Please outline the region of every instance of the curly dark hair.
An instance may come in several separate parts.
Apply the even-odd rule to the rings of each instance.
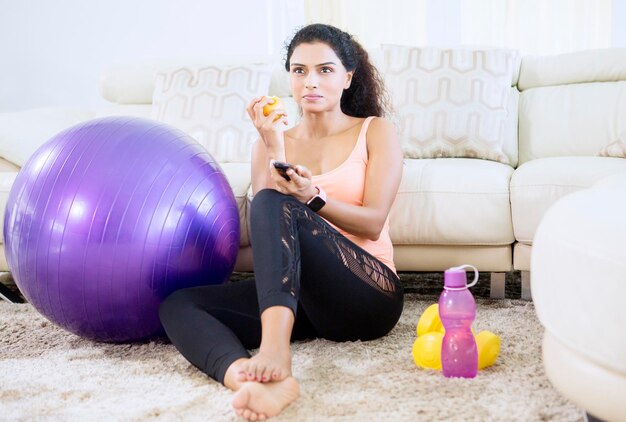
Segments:
[[[341,108],[344,113],[354,117],[382,116],[390,115],[392,111],[391,103],[382,78],[375,66],[370,62],[368,53],[353,36],[331,25],[317,23],[304,26],[298,30],[286,47],[285,69],[290,72],[290,59],[295,48],[302,43],[322,42],[332,48],[348,72],[354,71],[350,87],[344,91],[341,100]]]

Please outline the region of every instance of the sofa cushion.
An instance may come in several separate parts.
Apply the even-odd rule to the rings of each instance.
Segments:
[[[258,133],[248,115],[246,109],[249,102],[256,97],[267,95],[273,66],[269,64],[249,64],[247,65],[226,65],[222,66],[212,65],[193,67],[183,67],[160,71],[157,76],[153,102],[152,118],[178,127],[193,137],[209,151],[218,162],[250,162],[251,144],[258,138]]]
[[[4,220],[9,193],[12,186],[18,173],[17,170],[11,170],[9,164],[0,159],[0,223],[2,223]],[[5,224],[0,224],[0,244],[4,244],[4,225]]]
[[[480,158],[509,163],[508,157],[503,151],[503,142],[506,132],[507,110],[514,71],[520,62],[517,52],[502,50],[478,50],[419,48],[388,45],[383,45],[385,60],[383,72],[392,101],[398,115],[400,140],[406,157],[416,158],[463,157]]]
[[[99,118],[104,117],[124,115],[125,116],[132,116],[146,118],[151,118],[152,114],[152,104],[115,104],[99,109],[95,114],[94,118]]]
[[[520,164],[539,158],[570,156],[594,156],[603,148],[617,139],[622,132],[626,131],[626,81],[616,82],[590,83],[544,87],[523,91],[520,96],[519,111],[519,158]]]
[[[0,172],[18,172],[20,169],[20,167],[13,163],[2,158],[0,158]]]
[[[19,166],[23,166],[30,156],[44,143],[62,130],[86,120],[93,116],[92,112],[71,108],[49,107],[16,112],[0,113],[0,157]]]
[[[603,157],[607,157],[626,158],[626,130],[620,134],[617,140],[611,143],[600,150],[597,155]]]
[[[619,173],[626,172],[626,160],[618,158],[598,157],[554,157],[534,160],[523,164],[514,172],[511,181],[511,201],[513,225],[516,240],[526,244],[532,244],[536,229],[548,208],[560,198],[570,193],[589,187],[605,177]]]
[[[390,214],[390,234],[394,244],[465,245],[508,245],[514,241],[509,198],[509,182],[513,170],[510,166],[491,161],[459,158],[449,159],[405,159],[401,184]]]
[[[232,189],[239,209],[240,225],[240,245],[241,247],[249,245],[249,241],[247,225],[247,205],[248,207],[247,196],[251,183],[251,176],[250,165],[247,163],[221,163],[220,165]]]
[[[271,63],[273,68],[269,91],[269,95],[290,96],[289,75],[284,68],[283,58],[278,55],[256,54],[239,54],[215,55],[211,54],[210,57],[183,60],[177,59],[166,60],[166,59],[112,66],[104,70],[100,76],[99,89],[101,96],[108,101],[119,104],[152,104],[157,74],[162,71],[175,67],[192,66],[200,64],[225,65],[253,63]]]
[[[547,55],[541,56],[527,55],[522,58],[518,83],[518,88],[523,91],[534,88],[549,86],[577,84],[592,82],[610,82],[622,80],[626,80],[626,68],[625,64],[626,48],[613,48],[609,49],[595,49],[555,55]]]

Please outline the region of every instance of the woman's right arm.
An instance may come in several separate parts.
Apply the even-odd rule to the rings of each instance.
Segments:
[[[270,100],[266,97],[252,99],[247,108],[247,111],[255,127],[259,133],[260,137],[254,144],[252,149],[251,164],[251,178],[253,195],[265,188],[275,188],[270,171],[276,171],[270,168],[270,164],[271,160],[280,161],[285,161],[284,136],[282,131],[278,129],[280,125],[287,125],[287,116],[285,110],[276,108],[268,116],[264,116],[262,110],[264,105],[268,104]]]
[[[274,188],[274,183],[271,178],[269,165],[271,160],[267,157],[265,143],[259,138],[254,144],[252,149],[251,164],[251,179],[253,196],[262,189],[269,188]]]

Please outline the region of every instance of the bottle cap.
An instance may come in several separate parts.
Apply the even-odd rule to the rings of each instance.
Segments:
[[[447,290],[463,290],[473,286],[477,283],[479,274],[477,268],[468,264],[464,265],[450,268],[444,272],[444,288]],[[464,269],[467,267],[472,268],[475,274],[474,279],[471,284],[467,285],[466,273]]]

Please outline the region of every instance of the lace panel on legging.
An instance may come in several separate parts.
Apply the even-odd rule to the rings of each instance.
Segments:
[[[283,206],[283,218],[281,222],[281,233],[283,261],[284,265],[282,282],[284,286],[289,284],[290,291],[293,296],[297,295],[295,280],[300,280],[300,245],[296,237],[299,226],[308,227],[312,234],[325,244],[327,250],[334,251],[348,269],[366,283],[390,297],[397,297],[396,285],[390,277],[395,277],[392,271],[379,261],[363,251],[356,245],[337,231],[321,218],[310,210],[293,201],[284,201]]]

